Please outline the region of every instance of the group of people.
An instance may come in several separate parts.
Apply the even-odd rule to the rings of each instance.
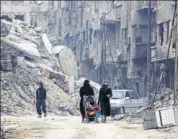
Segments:
[[[106,83],[104,83],[99,92],[98,105],[100,105],[101,108],[102,122],[106,122],[106,117],[109,116],[110,116],[110,97],[112,97],[112,93],[111,88],[108,88],[108,84]],[[40,82],[40,87],[37,89],[36,94],[36,107],[39,119],[42,115],[42,110],[45,118],[47,116],[46,113],[46,96],[47,98],[46,90],[43,86],[43,84],[44,83]],[[83,102],[84,100],[84,96],[92,96],[94,95],[94,91],[90,84],[89,80],[85,80],[83,85],[80,89],[80,106],[80,110],[82,118],[82,122],[84,122],[85,114],[85,110]]]
[[[112,93],[111,88],[108,88],[108,84],[106,83],[104,83],[99,92],[98,105],[100,105],[101,108],[102,122],[106,122],[106,117],[109,116],[110,116],[110,97],[112,97]],[[80,110],[82,118],[82,122],[84,122],[85,114],[84,103],[83,105],[84,96],[89,96],[94,95],[94,93],[93,89],[90,85],[90,84],[89,80],[85,80],[84,83],[83,87],[81,87],[80,92],[80,99],[81,97],[80,104]]]

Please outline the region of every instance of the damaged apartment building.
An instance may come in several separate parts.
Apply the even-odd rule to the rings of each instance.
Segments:
[[[120,23],[120,19],[115,19],[113,7],[114,7],[114,3],[111,1],[105,2],[107,1],[64,1],[61,7],[61,13],[64,17],[61,17],[62,23],[62,32],[63,36],[64,44],[72,48],[75,53],[78,62],[79,70],[80,75],[88,78],[97,82],[101,82],[101,77],[107,75],[105,78],[110,84],[117,84],[116,73],[117,73],[116,66],[116,52],[119,52],[119,42],[120,28],[121,24]],[[106,44],[106,51],[105,62],[104,67],[101,66],[102,60],[102,46]],[[101,24],[101,19],[106,18],[106,22],[104,24],[104,28]],[[101,69],[105,69],[102,76]],[[109,12],[109,16],[105,13]],[[101,34],[105,34],[104,36]],[[105,38],[100,37],[102,36]]]
[[[59,39],[60,33],[60,21],[59,10],[60,2],[58,1],[2,1],[1,4],[1,20],[5,20],[11,22],[17,22],[13,19],[17,19],[22,21],[26,23],[32,27],[33,28],[40,28],[43,32],[47,33],[50,40],[54,45],[59,43],[60,41],[60,37]],[[1,70],[8,71],[12,71],[17,64],[17,58],[18,52],[13,49],[6,44],[1,43]],[[4,37],[8,35],[10,29],[13,24],[9,24],[9,25],[4,26],[4,24],[1,24],[1,37]],[[15,58],[16,60],[14,63]],[[14,52],[16,53],[11,53]]]
[[[153,65],[152,74],[153,88],[156,89],[157,89],[158,86],[163,86],[167,88],[173,89],[174,87],[174,71],[175,59],[174,61],[175,55],[175,43],[173,38],[175,38],[174,36],[174,32],[171,31],[175,30],[173,25],[172,27],[172,25],[174,12],[175,12],[175,1],[157,1],[157,7],[155,8],[156,16],[156,22],[155,26],[156,30],[155,37],[156,43],[153,44],[151,48],[151,61]],[[170,44],[169,56],[168,57],[168,52],[169,42]],[[171,32],[173,33],[173,37],[169,37],[171,36]]]
[[[141,97],[146,96],[147,76],[146,78],[147,66],[147,57],[148,35],[148,15],[149,1],[63,1],[61,4],[61,31],[63,43],[72,49],[76,55],[78,63],[80,75],[100,83],[107,81],[112,88],[125,88],[133,89],[139,93]],[[170,40],[170,34],[172,26],[171,24],[174,10],[175,1],[151,1],[151,60],[152,64],[151,73],[151,86],[153,92],[158,85],[161,78],[166,78],[165,83],[166,87],[173,88],[173,72],[174,66],[172,58],[174,57],[175,49],[171,46],[170,53],[170,58],[168,64],[168,73],[166,77],[164,76],[168,43]]]
[[[5,19],[12,22],[14,20],[12,19],[17,19],[21,20],[34,27],[40,27],[43,31],[47,33],[50,39],[54,44],[58,44],[60,41],[60,37],[59,39],[60,33],[60,14],[59,16],[60,1],[2,1],[1,4],[1,19]]]

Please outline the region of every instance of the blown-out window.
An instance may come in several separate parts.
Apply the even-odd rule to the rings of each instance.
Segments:
[[[163,45],[164,39],[164,30],[163,23],[162,23],[160,24],[159,25],[159,34],[161,42],[161,47]]]

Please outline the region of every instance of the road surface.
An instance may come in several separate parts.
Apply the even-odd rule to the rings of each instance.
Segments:
[[[137,124],[130,124],[123,121],[108,121],[108,123],[96,123],[82,124],[79,117],[54,117],[50,116],[50,117],[43,118],[29,117],[19,117],[21,118],[15,117],[2,117],[2,124],[3,122],[5,128],[3,129],[8,129],[8,139],[177,139],[178,135],[174,133],[162,132],[155,130],[143,130],[141,125]]]

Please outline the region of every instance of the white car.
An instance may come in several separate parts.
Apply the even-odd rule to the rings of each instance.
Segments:
[[[113,96],[110,98],[111,110],[111,116],[114,116],[118,114],[125,114],[127,110],[134,109],[136,109],[140,107],[144,106],[144,100],[143,98],[139,98],[138,94],[132,90],[112,90],[112,92]]]

